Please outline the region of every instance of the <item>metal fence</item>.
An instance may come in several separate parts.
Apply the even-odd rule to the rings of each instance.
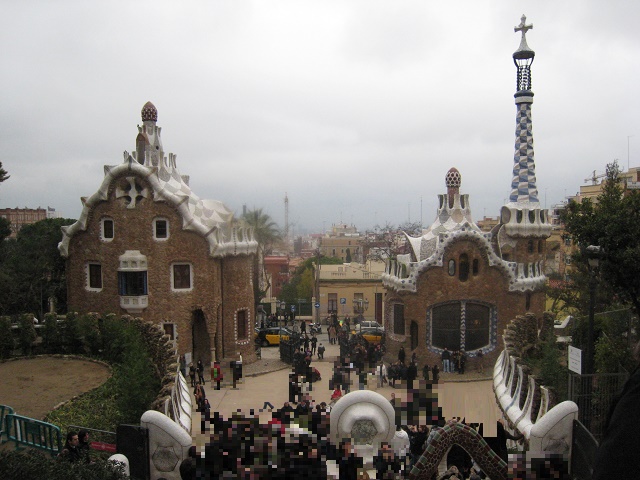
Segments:
[[[284,362],[289,364],[293,364],[293,355],[299,348],[302,343],[302,340],[299,334],[295,334],[290,336],[288,340],[283,338],[280,339],[279,350],[280,348],[280,359]]]
[[[598,442],[602,436],[604,427],[611,404],[620,391],[628,377],[628,372],[623,371],[619,373],[601,373],[580,375],[570,372],[568,383],[568,397],[579,406],[579,420]]]
[[[591,480],[594,466],[596,451],[598,447],[598,443],[594,437],[580,421],[574,419],[573,424],[572,446],[571,455],[571,478],[578,480]]]

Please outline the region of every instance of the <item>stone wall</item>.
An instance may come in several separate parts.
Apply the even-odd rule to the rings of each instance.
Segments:
[[[253,325],[254,307],[251,273],[252,256],[246,254],[217,258],[211,257],[207,240],[197,233],[183,229],[183,220],[176,210],[165,202],[157,202],[150,198],[140,199],[134,208],[126,208],[122,198],[116,198],[114,185],[118,185],[120,181],[115,181],[110,188],[107,200],[96,204],[91,210],[85,231],[79,231],[71,237],[67,261],[68,303],[70,311],[101,311],[114,312],[120,315],[131,313],[121,307],[118,286],[119,257],[129,250],[137,250],[147,257],[148,306],[136,314],[155,324],[172,323],[176,326],[178,354],[193,351],[193,331],[194,315],[203,314],[211,347],[228,358],[230,352],[242,351],[245,361],[250,362],[256,355],[246,342],[236,343],[234,335],[227,335],[235,330],[234,312],[245,307],[248,325]],[[178,291],[172,290],[172,263],[190,263],[192,271],[192,289]],[[102,271],[102,287],[99,292],[87,289],[87,262],[100,263]],[[154,240],[154,221],[158,218],[166,219],[169,227],[168,239]],[[114,239],[107,241],[101,238],[101,221],[104,217],[114,221]],[[136,178],[143,188],[150,189],[150,185],[143,180]],[[198,354],[207,363],[211,352]]]
[[[400,346],[403,345],[407,354],[411,355],[410,328],[411,322],[415,321],[418,326],[418,346],[416,351],[421,362],[431,365],[441,362],[440,352],[432,351],[427,348],[427,311],[434,305],[450,301],[471,300],[483,302],[496,306],[497,324],[492,348],[484,352],[483,362],[487,365],[493,365],[501,352],[501,347],[497,333],[503,331],[511,319],[526,311],[526,293],[509,291],[509,278],[499,268],[490,266],[486,254],[478,243],[466,239],[454,243],[446,250],[441,267],[430,267],[420,275],[415,293],[406,291],[398,292],[388,291],[385,303],[386,310],[385,314],[387,335],[388,360],[395,360]],[[468,278],[464,283],[459,278],[457,269],[454,275],[448,274],[448,264],[450,259],[458,260],[463,252],[469,256],[470,270]],[[405,336],[393,334],[393,323],[389,320],[393,318],[393,305],[396,301],[405,304]],[[530,293],[530,311],[540,315],[544,309],[544,291]],[[474,259],[478,259],[478,273],[474,276],[471,269]],[[473,368],[473,360],[469,359],[468,367]]]

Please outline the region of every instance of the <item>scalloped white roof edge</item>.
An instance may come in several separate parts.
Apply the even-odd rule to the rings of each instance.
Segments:
[[[443,267],[444,251],[449,244],[461,239],[472,240],[479,244],[481,251],[487,255],[489,266],[498,268],[509,280],[509,291],[523,291],[532,290],[540,287],[546,283],[546,278],[544,274],[539,276],[526,278],[516,274],[518,263],[502,260],[495,252],[491,244],[491,238],[492,234],[473,229],[466,229],[440,234],[438,240],[435,252],[426,259],[416,262],[405,263],[409,269],[408,277],[402,278],[385,272],[381,277],[383,285],[396,291],[404,291],[417,292],[417,279],[423,271],[433,267]]]
[[[158,167],[148,167],[140,164],[125,152],[125,162],[116,166],[105,166],[105,177],[98,191],[88,198],[82,198],[83,208],[79,219],[72,225],[62,227],[63,239],[57,246],[63,257],[68,257],[69,242],[77,232],[86,230],[91,209],[100,202],[107,200],[109,187],[114,180],[123,175],[138,176],[148,181],[154,191],[153,202],[165,201],[177,210],[183,221],[182,230],[193,231],[206,239],[209,244],[210,256],[219,258],[229,255],[245,255],[257,253],[258,243],[254,237],[253,229],[246,226],[234,226],[229,223],[233,214],[222,202],[210,200],[201,200],[192,193],[190,197],[183,194],[175,194],[164,188],[163,183],[157,176]],[[215,218],[202,216],[195,214],[194,209],[189,207],[196,205],[204,206],[216,214]]]

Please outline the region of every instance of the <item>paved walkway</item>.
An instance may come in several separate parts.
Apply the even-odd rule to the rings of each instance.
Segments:
[[[262,348],[262,359],[250,365],[245,365],[243,370],[244,378],[235,390],[228,383],[228,375],[221,391],[213,390],[206,375],[205,391],[211,405],[211,412],[218,412],[226,417],[239,410],[248,414],[252,408],[257,415],[266,400],[279,409],[288,398],[288,377],[291,367],[280,360],[278,347]],[[440,382],[434,389],[445,418],[457,417],[466,418],[466,422],[481,422],[485,424],[485,433],[491,435],[499,414],[492,388],[488,367],[483,374],[474,371],[463,374],[441,374]],[[311,365],[320,371],[322,380],[313,384],[312,396],[317,403],[330,401],[329,381],[333,371],[333,363],[338,357],[339,347],[328,343],[325,333],[318,338],[326,346],[325,361],[315,358]],[[406,398],[406,392],[400,388],[395,389],[387,385],[376,391],[387,398],[391,398],[391,393],[402,399]],[[194,411],[193,433],[200,431],[200,415]],[[259,414],[265,421],[271,418],[267,411]]]

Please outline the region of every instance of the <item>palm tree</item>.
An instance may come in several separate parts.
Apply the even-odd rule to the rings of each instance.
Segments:
[[[274,244],[282,239],[282,235],[280,230],[277,225],[268,214],[264,213],[262,208],[246,211],[241,218],[246,224],[252,227],[258,246],[258,253],[254,260],[253,278],[255,302],[258,304],[269,288],[270,284],[264,268],[264,256],[270,254]]]

